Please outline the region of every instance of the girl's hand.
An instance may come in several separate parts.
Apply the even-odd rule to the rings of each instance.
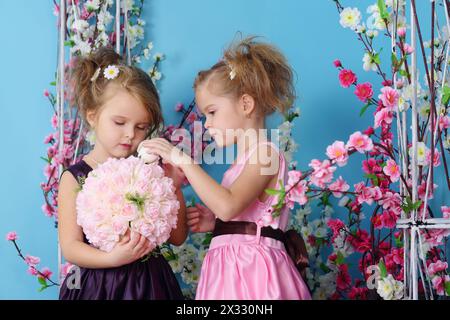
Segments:
[[[166,161],[173,165],[178,167],[184,164],[188,164],[193,163],[192,159],[180,149],[174,146],[168,141],[162,138],[154,138],[154,139],[142,141],[139,148],[145,148],[148,153],[158,155]]]
[[[187,217],[187,223],[192,232],[208,232],[213,231],[215,225],[215,221],[216,217],[212,211],[208,208],[204,206],[196,203],[194,207],[189,207],[186,209]]]
[[[176,167],[164,161],[162,166],[165,172],[166,176],[170,177],[173,181],[175,189],[179,189],[182,185],[185,180],[185,176],[183,171],[178,167]]]
[[[141,258],[147,254],[151,251],[150,243],[145,237],[138,233],[128,229],[124,236],[122,238],[109,253],[112,267],[117,267],[128,264],[137,260]]]

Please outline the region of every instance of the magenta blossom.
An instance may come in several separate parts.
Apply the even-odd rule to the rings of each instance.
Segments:
[[[367,83],[358,84],[356,85],[355,94],[358,98],[360,100],[363,102],[367,102],[367,100],[371,99],[373,95],[372,85],[370,83],[366,82]]]
[[[40,272],[40,274],[38,274],[38,278],[42,279],[46,278],[44,279],[50,279],[50,278],[53,273],[50,269],[46,267],[47,268],[43,268]]]
[[[339,80],[342,87],[347,88],[351,85],[357,81],[356,75],[350,70],[344,69],[340,71],[339,76]]]
[[[337,59],[333,61],[334,66],[337,68],[342,67],[341,61]]]
[[[381,219],[383,227],[389,228],[391,229],[396,227],[396,224],[398,217],[394,211],[390,210],[385,210],[381,215]]]

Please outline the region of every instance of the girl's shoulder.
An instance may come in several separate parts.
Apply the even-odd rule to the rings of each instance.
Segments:
[[[227,171],[231,171],[238,175],[240,174],[247,165],[257,165],[260,169],[264,171],[264,174],[272,175],[277,173],[280,169],[280,165],[283,166],[284,158],[283,154],[280,151],[276,144],[268,140],[269,141],[263,141],[256,144],[249,148],[242,156],[237,158],[235,162]]]
[[[257,163],[265,165],[275,162],[278,162],[283,155],[282,154],[276,144],[268,140],[267,141],[263,141],[253,146],[247,151],[242,160],[243,165],[244,164],[249,162],[253,164]]]

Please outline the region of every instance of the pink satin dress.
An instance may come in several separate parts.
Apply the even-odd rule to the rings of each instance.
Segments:
[[[311,296],[305,283],[288,254],[282,242],[271,238],[260,236],[260,225],[261,214],[277,202],[276,196],[270,196],[262,203],[257,197],[243,212],[233,219],[233,221],[251,221],[258,224],[256,235],[233,234],[227,234],[214,237],[211,242],[210,247],[204,259],[196,293],[196,300],[310,300]],[[227,188],[234,182],[242,171],[246,162],[258,146],[254,146],[236,160],[236,164],[232,165],[225,173],[221,184]],[[259,144],[269,144],[279,154],[280,164],[277,180],[281,179],[284,183],[287,177],[286,160],[273,143],[266,141]],[[280,215],[271,226],[285,231],[288,223],[290,209],[285,208]]]

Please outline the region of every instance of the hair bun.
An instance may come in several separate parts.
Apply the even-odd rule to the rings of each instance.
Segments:
[[[113,50],[112,48],[108,47],[101,47],[89,56],[88,59],[92,60],[92,62],[96,64],[97,67],[104,68],[108,66],[108,65],[112,65],[123,64],[123,61],[120,55]]]

